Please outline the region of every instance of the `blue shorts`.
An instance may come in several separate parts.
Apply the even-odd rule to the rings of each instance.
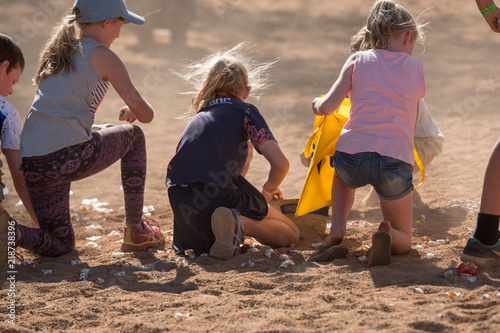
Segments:
[[[404,197],[413,190],[412,167],[411,165],[400,160],[384,156],[374,152],[367,152],[352,154],[336,151],[333,158],[333,166],[337,176],[342,183],[348,187],[354,189],[367,185],[372,185],[380,197],[387,200],[395,200]]]

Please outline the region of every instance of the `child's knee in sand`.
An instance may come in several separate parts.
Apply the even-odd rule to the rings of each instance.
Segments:
[[[249,217],[242,216],[243,223],[246,236],[253,237],[266,244],[277,247],[284,247],[299,243],[300,233],[294,222],[285,215],[279,212],[272,207],[269,207],[269,211],[274,210],[273,212],[268,214],[265,218],[259,221],[248,218]]]
[[[408,235],[402,231],[396,229],[392,227],[391,223],[388,221],[384,221],[380,223],[378,230],[380,232],[384,232],[388,234],[390,238],[391,242],[391,254],[404,254],[408,253],[411,249],[411,235]]]

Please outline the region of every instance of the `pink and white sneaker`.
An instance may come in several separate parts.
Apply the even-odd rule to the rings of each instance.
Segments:
[[[124,227],[124,236],[123,241],[121,246],[121,250],[126,252],[135,251],[144,251],[149,248],[153,248],[160,247],[165,244],[165,240],[160,227],[159,223],[153,219],[143,218],[143,228],[144,229],[140,230],[135,227]],[[150,222],[152,222],[156,225],[151,226]]]

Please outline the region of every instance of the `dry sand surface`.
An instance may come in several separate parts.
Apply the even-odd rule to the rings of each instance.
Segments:
[[[459,257],[476,219],[484,171],[488,155],[500,132],[498,109],[498,49],[500,35],[491,32],[479,13],[473,0],[407,0],[408,7],[417,10],[429,9],[421,15],[431,23],[425,47],[418,46],[413,56],[424,63],[427,87],[426,102],[446,138],[443,152],[426,169],[426,181],[418,191],[429,207],[414,209],[414,223],[412,251],[406,255],[394,256],[390,266],[368,268],[357,259],[363,255],[381,218],[380,209],[361,205],[361,200],[367,189],[359,189],[350,218],[345,243],[351,251],[346,258],[323,264],[305,261],[313,251],[311,244],[321,241],[321,232],[302,239],[296,253],[283,257],[288,248],[277,249],[268,257],[262,247],[225,262],[207,257],[187,258],[178,262],[169,261],[171,240],[162,251],[120,254],[120,243],[123,225],[123,203],[118,164],[91,178],[73,184],[71,204],[75,210],[73,222],[77,239],[77,250],[60,258],[40,258],[40,263],[17,267],[15,278],[15,297],[10,297],[4,271],[0,283],[0,332],[164,332],[377,332],[498,332],[500,325],[500,269],[480,270],[474,282],[444,274],[460,265]],[[147,135],[148,165],[145,205],[155,207],[150,216],[159,221],[165,231],[172,229],[173,220],[164,185],[166,168],[185,125],[179,118],[188,108],[190,97],[181,93],[189,89],[171,72],[209,53],[245,41],[255,44],[254,55],[264,61],[280,59],[272,71],[273,84],[256,104],[264,115],[292,166],[281,188],[287,199],[298,198],[307,172],[298,159],[312,129],[311,99],[329,89],[348,55],[349,38],[364,24],[372,0],[307,1],[293,0],[197,0],[193,12],[181,14],[191,18],[184,45],[149,44],[136,34],[142,27],[127,24],[113,47],[126,64],[134,81],[157,112],[152,124],[140,125]],[[13,36],[21,43],[27,62],[23,76],[9,99],[18,109],[24,121],[36,89],[31,84],[39,51],[48,37],[51,27],[72,4],[70,0],[4,1],[0,2],[0,32]],[[116,123],[121,100],[111,90],[98,110],[95,123]],[[262,158],[255,156],[248,179],[258,187],[265,180],[269,167]],[[167,29],[180,8],[149,15],[150,21],[163,21]],[[3,203],[10,213],[23,212],[14,190]],[[15,302],[15,326],[10,325],[7,306],[13,298]],[[424,235],[432,239],[450,239],[446,243],[432,248],[423,240]],[[78,280],[82,268],[93,270],[86,283]],[[19,252],[28,261],[38,257],[22,248]],[[132,7],[142,15],[151,10],[140,4]],[[8,170],[4,168],[6,184],[13,190]],[[31,224],[30,219],[20,217],[22,223]],[[94,204],[86,205],[85,199],[95,199]],[[72,260],[81,260],[81,265],[71,265]],[[278,268],[285,261],[289,267]],[[92,241],[88,237],[103,236]]]

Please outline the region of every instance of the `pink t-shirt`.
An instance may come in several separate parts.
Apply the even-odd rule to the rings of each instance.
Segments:
[[[380,49],[369,50],[357,52],[352,75],[352,85],[350,93],[351,104],[350,117],[344,127],[336,144],[336,149],[343,152],[353,154],[363,152],[375,152],[381,155],[397,159],[413,165],[414,159],[413,153],[414,139],[414,132],[419,101],[425,94],[425,83],[422,63],[403,52],[393,52]]]

